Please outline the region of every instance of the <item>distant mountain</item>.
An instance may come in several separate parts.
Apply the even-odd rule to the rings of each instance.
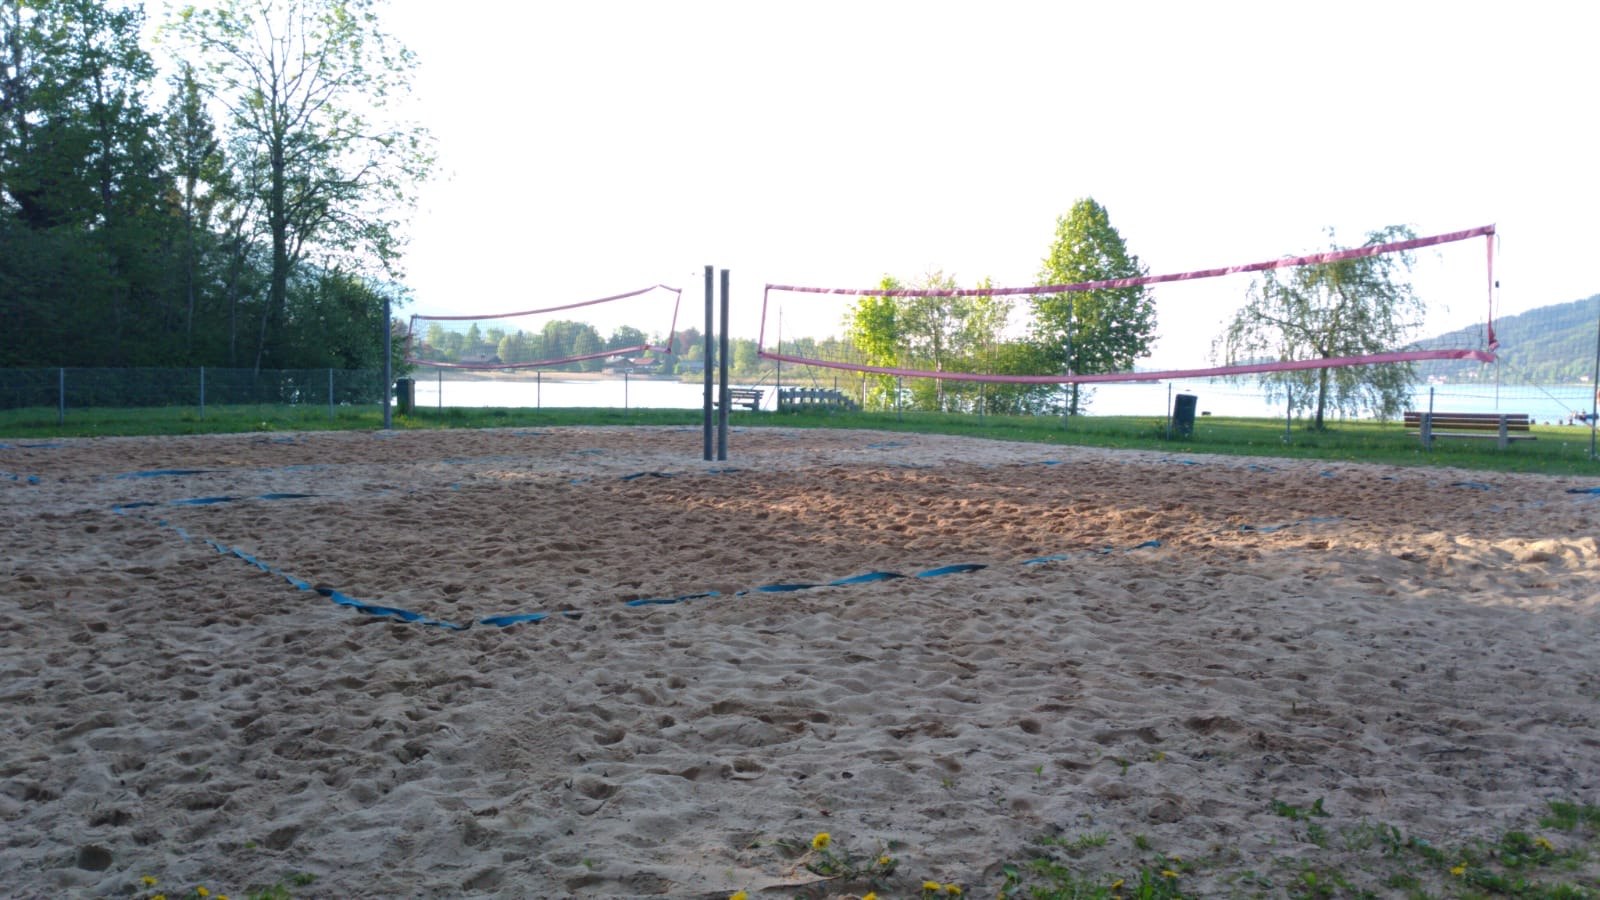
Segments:
[[[1542,307],[1496,320],[1495,331],[1499,344],[1500,376],[1503,381],[1532,384],[1565,384],[1586,383],[1593,377],[1600,310],[1600,294],[1584,300]],[[1419,341],[1418,346],[1423,349],[1474,347],[1481,345],[1481,328],[1480,324]],[[1441,375],[1448,380],[1471,380],[1481,375],[1482,367],[1471,360],[1429,363],[1427,371]]]

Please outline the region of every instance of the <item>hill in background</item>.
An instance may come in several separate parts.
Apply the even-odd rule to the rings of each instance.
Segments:
[[[1600,307],[1600,293],[1586,299],[1564,304],[1546,306],[1496,320],[1495,331],[1499,342],[1500,378],[1506,382],[1537,384],[1566,384],[1587,383],[1593,378]],[[1417,342],[1420,349],[1472,347],[1481,344],[1481,325],[1464,328]],[[1484,367],[1476,362],[1463,360],[1430,363],[1427,370],[1450,381],[1471,381],[1483,377]]]

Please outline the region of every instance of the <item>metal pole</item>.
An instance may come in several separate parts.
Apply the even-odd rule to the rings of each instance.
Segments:
[[[199,370],[200,378],[200,395],[199,416],[202,421],[205,417],[205,391],[206,387],[205,374],[205,367],[201,366]]]
[[[392,429],[392,419],[391,396],[393,389],[392,348],[391,299],[386,295],[384,307],[383,332],[384,336],[383,401],[383,426],[385,430]]]
[[[1595,390],[1595,394],[1592,399],[1590,420],[1591,428],[1591,460],[1597,459],[1596,444],[1597,428],[1600,428],[1600,313],[1597,313],[1597,337],[1594,372],[1594,379],[1590,384]],[[1596,309],[1600,309],[1599,304]]]
[[[624,366],[624,409],[626,413],[629,409],[629,385],[630,371],[628,367]]]
[[[1170,441],[1172,436],[1173,406],[1172,408],[1173,398],[1173,385],[1169,383],[1167,414],[1166,439]]]
[[[64,425],[65,412],[66,408],[65,389],[65,369],[62,367],[58,369],[58,426]]]
[[[730,400],[729,377],[729,312],[730,308],[729,285],[729,269],[720,270],[721,288],[719,351],[720,394],[721,406],[718,424],[717,459],[724,462],[727,458],[728,422]]]
[[[776,361],[775,388],[777,392],[775,396],[774,409],[777,410],[781,405],[782,390],[781,373],[781,360]],[[778,311],[778,330],[777,339],[778,351],[781,355],[782,349],[782,307]]]
[[[542,370],[536,370],[536,411],[542,411]]]
[[[328,400],[330,419],[335,419],[334,386],[334,371],[331,366],[328,370]]]
[[[703,404],[703,459],[709,461],[713,459],[713,366],[715,358],[713,323],[714,281],[714,267],[707,264],[704,268],[705,301],[704,322],[704,354],[703,377],[704,381]]]
[[[442,413],[442,368],[436,371],[437,379],[437,407]]]

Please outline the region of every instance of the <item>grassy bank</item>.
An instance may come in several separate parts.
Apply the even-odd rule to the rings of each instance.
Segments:
[[[1168,439],[1165,420],[1142,417],[1078,417],[1067,422],[1055,417],[1011,417],[918,413],[857,413],[821,410],[801,410],[779,414],[735,411],[729,421],[738,428],[767,426],[860,428],[1108,448],[1329,460],[1575,475],[1600,475],[1600,463],[1591,458],[1591,433],[1587,427],[1533,426],[1535,440],[1519,441],[1502,451],[1493,439],[1439,439],[1429,452],[1398,423],[1341,422],[1320,433],[1299,426],[1287,431],[1282,420],[1200,417],[1191,437]],[[381,429],[381,407],[328,407],[252,405],[208,408],[202,417],[194,407],[73,410],[60,425],[54,409],[0,411],[0,440],[64,437]],[[699,426],[701,411],[677,409],[535,409],[453,408],[415,410],[412,415],[392,417],[397,429],[463,428],[597,425]]]

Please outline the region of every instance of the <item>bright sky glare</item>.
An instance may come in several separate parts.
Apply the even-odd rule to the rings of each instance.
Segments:
[[[998,285],[1032,284],[1062,216],[1079,197],[1094,196],[1153,275],[1325,250],[1330,226],[1344,245],[1393,223],[1427,234],[1497,224],[1501,314],[1588,297],[1600,289],[1591,264],[1600,194],[1594,159],[1592,39],[1600,14],[1584,3],[1395,2],[898,2],[464,2],[393,1],[385,24],[420,56],[414,114],[437,137],[441,176],[425,189],[405,263],[417,313],[475,313],[528,309],[668,282],[698,304],[706,263],[732,270],[734,333],[754,337],[764,282],[857,288],[943,269],[967,287],[987,275]],[[1226,301],[1158,288],[1161,364],[1201,364]],[[1447,299],[1454,313],[1482,320],[1482,239],[1446,259],[1464,270],[1471,295]]]

